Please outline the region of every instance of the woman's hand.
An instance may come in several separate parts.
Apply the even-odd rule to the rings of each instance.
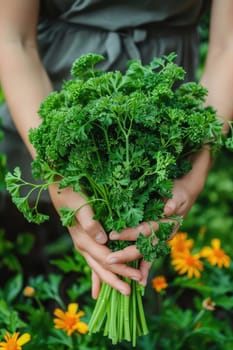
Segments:
[[[76,248],[84,257],[92,270],[92,297],[97,299],[100,289],[101,280],[105,282],[123,294],[128,295],[130,294],[130,286],[125,282],[121,280],[119,276],[127,277],[138,281],[142,279],[142,272],[125,264],[127,260],[111,265],[107,263],[107,257],[111,254],[111,250],[104,244],[108,241],[108,237],[100,223],[93,219],[94,213],[90,205],[85,205],[86,199],[79,194],[74,192],[71,188],[67,188],[60,190],[57,185],[51,185],[49,189],[51,199],[58,213],[60,207],[66,207],[71,209],[75,209],[81,207],[81,209],[77,211],[74,226],[68,228],[70,234]]]
[[[140,259],[139,270],[141,274],[141,279],[137,282],[144,286],[147,284],[148,277],[150,269],[152,264],[144,260],[140,252],[137,248],[135,244],[133,244],[121,250],[115,252],[111,252],[107,257],[107,264],[114,266],[114,264],[129,262],[135,261]],[[109,234],[110,240],[121,240],[135,242],[141,232],[146,238],[151,235],[152,228],[154,232],[158,231],[159,227],[159,222],[151,221],[149,223],[143,222],[139,225],[137,227],[124,229],[120,233],[113,231]],[[173,229],[172,236],[176,233],[179,227],[178,222],[174,221],[174,225]],[[169,219],[161,219],[161,222],[170,222],[174,220]]]
[[[140,260],[139,268],[140,274],[141,272],[141,277],[138,281],[138,283],[144,286],[146,285],[151,264],[143,259],[141,254],[137,248],[135,244],[133,244],[121,250],[115,252],[111,252],[107,257],[106,261],[110,266],[114,266],[116,264],[134,261],[136,260]],[[152,227],[154,231],[157,231],[159,227],[158,223],[152,221],[149,223],[143,222],[139,225],[137,227],[124,229],[123,231],[119,233],[113,230],[109,235],[110,240],[121,240],[135,242],[137,238],[140,233],[147,237],[151,234]]]
[[[196,183],[191,182],[188,175],[174,181],[173,194],[172,198],[168,199],[165,204],[164,208],[164,212],[165,216],[169,217],[172,215],[178,215],[183,217],[183,219],[187,215],[198,196],[201,191],[202,186],[198,183],[200,179],[197,179]]]
[[[213,162],[210,151],[208,149],[204,149],[196,154],[191,158],[192,166],[192,170],[180,178],[174,180],[173,195],[171,199],[166,200],[164,208],[164,213],[166,217],[170,217],[172,215],[178,215],[184,218],[188,213],[195,202],[197,198],[203,189],[209,171]]]

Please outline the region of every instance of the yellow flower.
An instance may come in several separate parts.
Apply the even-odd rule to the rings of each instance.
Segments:
[[[221,247],[221,243],[219,239],[212,239],[211,242],[212,249],[211,247],[204,247],[201,252],[201,255],[207,259],[212,266],[217,265],[219,268],[226,267],[226,268],[230,266],[230,258],[224,251]]]
[[[23,291],[24,296],[29,297],[33,297],[35,294],[35,290],[34,288],[30,286],[26,286]]]
[[[165,277],[163,276],[158,276],[152,279],[152,287],[158,292],[159,292],[164,289],[166,289],[168,285]]]
[[[82,311],[77,312],[78,308],[78,304],[76,303],[72,303],[68,305],[67,311],[64,312],[63,310],[59,309],[60,308],[55,309],[54,314],[57,318],[54,318],[54,322],[56,330],[57,329],[62,329],[67,332],[67,335],[70,336],[75,331],[76,331],[82,334],[86,334],[88,331],[88,327],[86,323],[80,321],[80,317],[84,316],[84,312]]]
[[[177,255],[173,258],[171,262],[178,274],[182,275],[187,273],[187,277],[190,278],[194,277],[199,278],[200,278],[201,273],[200,273],[203,269],[203,264],[201,260],[200,262],[200,254],[193,254],[193,255],[189,252],[184,252],[186,253]]]
[[[171,256],[175,256],[178,252],[178,254],[187,252],[188,251],[192,248],[194,243],[192,239],[187,239],[187,233],[185,232],[177,232],[175,236],[170,240],[169,239],[168,244],[171,248]]]
[[[31,337],[30,334],[26,333],[20,336],[19,337],[20,333],[18,332],[16,332],[11,335],[7,332],[4,337],[6,341],[0,342],[0,350],[21,350],[23,345],[30,341]]]

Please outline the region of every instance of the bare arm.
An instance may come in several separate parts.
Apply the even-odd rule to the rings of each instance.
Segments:
[[[210,36],[208,53],[201,82],[208,90],[209,92],[207,100],[207,104],[214,106],[217,110],[220,119],[227,120],[233,120],[233,100],[232,96],[233,82],[233,1],[229,0],[217,1],[219,0],[214,0],[212,6],[210,28]],[[226,122],[224,130],[228,130],[228,124]]]
[[[13,120],[21,136],[32,156],[36,155],[28,139],[28,132],[31,127],[36,127],[40,122],[37,112],[40,104],[42,101],[52,89],[52,85],[40,60],[37,48],[37,41],[36,36],[39,7],[39,0],[13,0],[8,1],[0,0],[0,5],[1,9],[0,14],[0,79],[4,92],[5,97],[13,118]]]
[[[219,119],[226,121],[223,130],[224,133],[229,130],[229,121],[233,119],[233,100],[232,96],[233,80],[233,0],[224,0],[222,1],[214,0],[212,4],[210,26],[210,38],[208,52],[206,62],[200,83],[208,89],[208,95],[205,103],[214,107],[217,111]],[[186,215],[195,201],[202,189],[204,185],[213,161],[209,151],[205,150],[196,155],[192,171],[181,179],[176,180],[172,199],[167,201],[164,211],[166,215],[170,215],[174,213],[182,215]]]

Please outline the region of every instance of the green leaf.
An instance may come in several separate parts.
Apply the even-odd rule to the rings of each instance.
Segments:
[[[177,277],[173,280],[172,284],[175,286],[179,286],[181,288],[187,288],[200,291],[201,292],[208,294],[212,293],[213,287],[205,284],[201,281],[197,279],[189,279],[186,277]]]
[[[92,76],[94,73],[93,69],[96,64],[104,60],[104,57],[101,55],[94,54],[90,53],[90,54],[83,55],[78,58],[73,64],[71,70],[71,74],[75,77],[81,79],[86,79]]]
[[[62,207],[59,210],[59,211],[61,215],[61,220],[63,225],[67,227],[69,227],[74,226],[75,222],[75,214],[76,216],[77,209],[73,209],[73,210],[68,208]]]
[[[22,274],[18,274],[14,276],[14,277],[7,281],[6,285],[4,289],[5,300],[10,304],[13,302],[21,291],[22,290],[23,282]]]
[[[219,331],[220,330],[215,329],[212,327],[201,327],[196,329],[195,329],[191,332],[187,338],[191,338],[195,336],[201,336],[202,338],[205,337],[207,341],[208,340],[211,340],[223,345],[226,340],[226,336]]]
[[[54,335],[51,335],[48,339],[48,345],[55,345],[59,346],[60,345],[64,345],[68,347],[68,349],[72,349],[73,347],[72,342],[72,338],[66,334],[63,330],[53,330]]]
[[[73,258],[69,256],[66,256],[62,258],[64,259],[59,259],[53,260],[50,262],[54,265],[55,265],[64,272],[66,273],[73,272],[80,272],[80,267],[77,263]]]
[[[219,296],[214,299],[216,304],[221,307],[226,310],[232,310],[233,306],[233,297],[231,296],[226,296],[222,295],[224,296]]]
[[[24,234],[19,234],[17,237],[17,250],[18,250],[20,254],[28,254],[32,247],[34,243],[35,239],[35,238],[32,234],[28,233],[22,233]]]

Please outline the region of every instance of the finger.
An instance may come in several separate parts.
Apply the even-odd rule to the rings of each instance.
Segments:
[[[97,221],[93,219],[94,213],[92,207],[88,204],[88,200],[84,196],[79,193],[74,192],[72,188],[68,187],[63,189],[59,189],[57,184],[54,184],[49,187],[50,196],[52,200],[55,207],[59,214],[59,209],[64,206],[68,208],[77,210],[75,217],[77,222],[79,222],[85,231],[99,243],[103,244],[106,243],[108,237],[107,236],[101,224]]]
[[[135,241],[138,237],[141,232],[144,236],[148,236],[150,235],[152,230],[157,231],[159,227],[158,223],[154,221],[149,221],[151,222],[143,222],[139,225],[135,227],[131,228],[127,228],[125,229],[120,233],[119,233],[115,231],[110,232],[109,237],[112,240],[118,240]]]
[[[106,260],[108,264],[113,265],[111,264],[116,264],[124,262],[129,262],[134,261],[141,258],[142,256],[139,251],[134,244],[121,250],[111,253],[108,255]]]
[[[92,297],[93,299],[97,299],[100,291],[101,285],[101,283],[99,277],[96,273],[96,272],[92,270]]]
[[[182,215],[178,216],[180,217],[180,223],[179,221],[174,219],[172,220],[171,218],[167,219],[162,219],[159,221],[164,222],[171,222],[173,223],[172,232],[169,237],[168,240],[172,239],[179,229],[184,217]]]
[[[112,264],[123,261],[128,261],[128,262],[137,260],[137,259],[141,258],[141,255],[136,246],[130,246],[120,251],[112,253],[107,257],[107,261],[111,264]],[[145,286],[147,282],[149,271],[152,264],[144,260],[140,261],[140,265],[141,279],[137,281],[141,284]]]
[[[119,291],[121,294],[126,295],[130,295],[131,289],[129,284],[121,279],[115,274],[105,269],[97,262],[87,253],[85,252],[83,255],[86,260],[91,268],[97,275],[100,279],[109,285],[113,288]]]
[[[148,262],[143,259],[142,259],[140,263],[140,271],[142,275],[142,279],[139,281],[139,285],[140,284],[144,286],[146,286],[148,278],[149,272],[150,269],[152,264]]]
[[[190,197],[188,194],[188,190],[183,184],[181,187],[182,180],[176,180],[175,182],[174,180],[174,185],[172,198],[166,200],[166,202],[164,208],[164,213],[166,216],[177,215],[186,215],[191,206],[193,202],[194,201],[190,202]]]
[[[97,242],[101,244],[105,244],[107,242],[108,238],[107,234],[106,234],[104,229],[100,223],[96,220],[93,219],[94,215],[94,212],[91,206],[87,205],[85,205],[80,209],[78,210],[76,214],[76,218],[84,230],[85,231]]]
[[[164,207],[164,213],[166,216],[170,216],[174,214],[175,214],[177,207],[176,203],[174,199],[168,199]]]
[[[164,214],[169,217],[169,216],[176,215],[186,215],[189,209],[187,206],[187,200],[182,200],[179,198],[178,200],[175,196],[173,199],[169,199],[166,203],[164,207]]]
[[[110,265],[106,263],[107,256],[111,253],[110,249],[104,245],[101,245],[97,243],[87,234],[83,231],[80,226],[78,230],[73,227],[69,230],[75,246],[77,250],[81,252],[83,256],[86,254],[90,257],[97,263],[103,267],[105,271],[108,270],[112,273],[125,277],[136,280],[140,280],[142,276],[141,277],[141,272],[137,269],[130,266],[125,263],[123,260],[122,263],[117,263],[113,265]]]

